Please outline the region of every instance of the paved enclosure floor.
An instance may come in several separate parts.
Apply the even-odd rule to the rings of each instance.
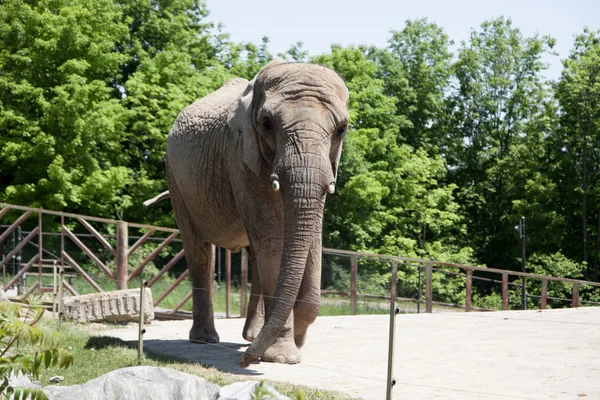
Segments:
[[[395,376],[399,382],[394,389],[394,398],[416,400],[443,399],[600,399],[600,307],[542,311],[517,311],[488,313],[404,314],[396,317],[395,358]],[[246,343],[241,337],[243,319],[217,320],[216,325],[222,341],[218,346],[188,343],[187,337],[192,321],[156,321],[146,327],[144,346],[147,350],[213,366],[225,371],[253,378],[288,382],[335,390],[364,399],[384,399],[387,363],[389,315],[320,317],[309,329],[301,365],[281,365],[258,362],[243,370],[237,364]],[[137,341],[137,324],[97,333]]]

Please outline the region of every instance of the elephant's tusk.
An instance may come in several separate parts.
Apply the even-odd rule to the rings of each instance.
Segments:
[[[275,192],[279,191],[280,188],[279,179],[278,175],[276,173],[272,173],[270,177],[272,181],[272,188]]]
[[[332,183],[328,185],[328,189],[327,190],[329,194],[334,194],[335,192],[335,185],[336,184]]]

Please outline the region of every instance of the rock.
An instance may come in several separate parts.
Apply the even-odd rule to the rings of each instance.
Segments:
[[[251,400],[256,388],[261,383],[254,381],[247,381],[245,382],[239,382],[223,387],[219,392],[218,400]],[[272,396],[268,399],[279,400],[291,400],[287,397],[282,395],[270,386],[263,384],[262,388]]]
[[[139,321],[140,306],[140,289],[130,289],[68,297],[64,298],[63,301],[66,318],[80,322],[135,322]],[[154,313],[151,289],[146,287],[144,298],[144,318],[146,324],[154,319]]]
[[[71,386],[56,386],[43,388],[49,400],[69,400],[73,399],[84,400],[161,400],[165,399],[174,400],[217,400],[219,393],[219,387],[199,377],[166,368],[143,366],[139,367],[130,367],[116,370],[81,385]]]
[[[9,385],[12,387],[35,388],[39,389],[43,387],[39,381],[32,382],[29,377],[25,375],[20,372],[17,374],[11,373],[9,377]]]
[[[51,383],[59,383],[63,381],[64,379],[64,377],[62,376],[54,376],[52,377],[51,377],[47,380]]]

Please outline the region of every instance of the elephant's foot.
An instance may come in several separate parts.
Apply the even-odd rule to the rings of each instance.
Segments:
[[[299,331],[295,329],[294,336],[294,340],[295,344],[298,348],[302,348],[305,342],[306,338],[307,329],[305,327],[304,329]]]
[[[301,352],[292,340],[279,338],[267,349],[261,359],[262,361],[269,362],[289,364],[296,364],[301,362]]]
[[[214,326],[214,321],[200,325],[195,323],[190,331],[189,336],[189,340],[194,343],[219,343],[219,336]]]
[[[264,322],[261,318],[261,321],[256,321],[257,318],[251,320],[247,320],[243,330],[242,335],[244,339],[250,342],[254,341],[262,328]]]
[[[258,309],[256,313],[251,316],[247,318],[243,330],[242,335],[244,339],[252,343],[256,338],[261,330],[264,324],[264,315],[262,309]]]

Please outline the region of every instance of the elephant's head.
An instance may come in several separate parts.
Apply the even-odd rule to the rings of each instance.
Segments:
[[[242,358],[241,365],[245,366],[262,355],[277,337],[291,312],[298,293],[311,247],[320,246],[323,211],[326,192],[334,193],[338,165],[349,118],[347,106],[349,93],[344,82],[334,71],[319,65],[287,63],[282,61],[273,61],[261,70],[248,86],[241,99],[237,110],[244,118],[244,126],[239,128],[241,158],[247,168],[262,179],[270,181],[273,190],[279,191],[283,197],[284,211],[284,248],[275,297],[267,313],[267,322]]]

